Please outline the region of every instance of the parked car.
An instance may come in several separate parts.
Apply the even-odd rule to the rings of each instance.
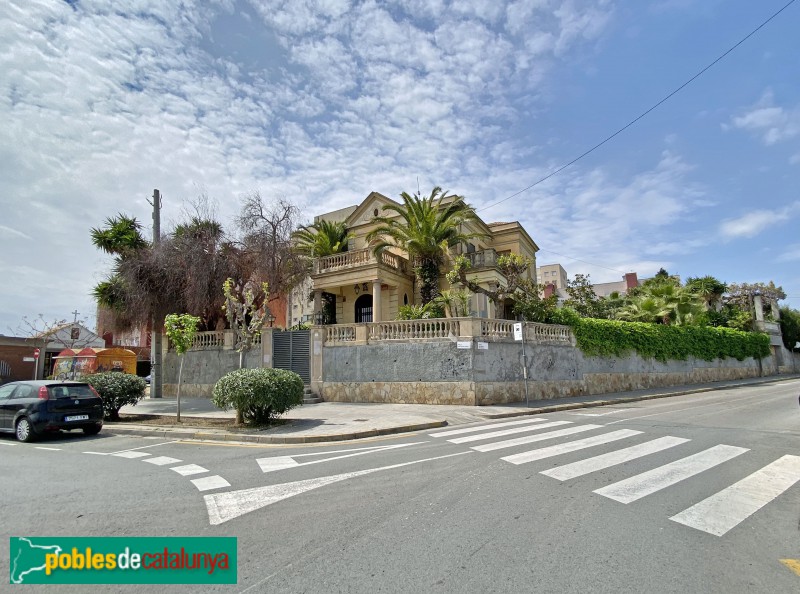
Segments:
[[[19,441],[28,442],[45,433],[65,430],[82,429],[86,435],[95,435],[102,429],[104,415],[102,399],[92,386],[85,382],[45,380],[43,381],[15,381],[0,386],[0,431],[14,433]]]
[[[150,385],[151,381],[151,374],[149,374],[144,378],[147,385]]]

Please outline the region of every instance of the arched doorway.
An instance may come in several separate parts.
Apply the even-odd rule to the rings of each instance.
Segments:
[[[367,294],[363,294],[356,299],[354,309],[355,307],[355,322],[360,323],[373,322],[373,300],[371,295]]]

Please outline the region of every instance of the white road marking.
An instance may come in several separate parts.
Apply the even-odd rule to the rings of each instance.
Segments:
[[[574,451],[612,442],[636,435],[641,434],[641,431],[631,430],[619,430],[613,432],[538,449],[503,457],[502,460],[518,465],[555,456]]]
[[[0,441],[0,445],[11,446],[16,446],[20,444],[7,442],[3,441]]]
[[[399,468],[415,464],[472,453],[468,451],[370,469],[280,484],[234,491],[229,491],[205,496],[210,525],[217,525],[285,499],[334,483],[384,470]]]
[[[537,425],[512,428],[488,433],[463,437],[452,439],[447,441],[455,444],[466,443],[525,432],[529,432],[551,427],[560,426],[573,423],[570,421],[554,421]]]
[[[581,425],[535,435],[481,445],[470,448],[480,452],[485,452],[537,442],[596,429],[604,427],[602,425],[589,424],[585,425]]]
[[[748,451],[746,448],[724,445],[717,445],[706,450],[596,490],[593,492],[626,504],[634,501],[684,480],[736,457]]]
[[[622,412],[632,410],[631,408],[625,408],[621,409],[616,409],[605,412],[595,413],[583,412],[579,412],[575,411],[567,412],[567,414],[572,415],[579,416],[598,417],[605,416]]]
[[[140,458],[143,457],[150,456],[150,454],[145,452],[129,451],[122,451],[122,452],[110,454],[113,456],[130,459]]]
[[[425,442],[417,442],[413,443],[381,446],[377,446],[366,448],[359,448],[359,451],[351,450],[339,450],[350,453],[339,456],[329,457],[304,463],[300,463],[293,459],[296,457],[329,454],[337,452],[319,452],[308,454],[301,454],[293,456],[282,456],[256,459],[263,473],[265,473],[298,466],[303,466],[315,464],[357,456],[380,452],[387,450],[401,448],[419,444]]]
[[[703,404],[695,404],[691,406],[677,409],[672,409],[656,413],[630,417],[609,422],[608,425],[645,418],[682,412],[690,410],[695,411],[700,408],[725,404],[728,411],[727,406],[731,404],[747,400],[758,400],[763,403],[764,399],[769,397],[762,394],[757,395],[750,395],[740,398],[729,398],[722,396],[711,402]],[[679,403],[667,403],[662,405],[651,405],[643,410],[673,406]],[[784,397],[782,394],[774,398]]]
[[[35,446],[35,449],[45,450],[56,451],[60,451],[61,449],[62,448],[49,447],[39,446]]]
[[[795,484],[800,478],[800,456],[786,455],[725,489],[670,518],[676,522],[718,536],[723,535]]]
[[[84,451],[86,452],[81,452],[85,454],[95,455],[99,455],[103,456],[110,455],[110,453],[106,452],[100,452],[88,451]]]
[[[489,424],[473,427],[458,429],[443,431],[429,434],[430,437],[448,437],[454,435],[477,432],[489,429],[494,429],[504,427],[537,423],[545,421],[547,419],[541,417]]]
[[[148,458],[141,461],[159,466],[182,462],[182,460],[166,456],[160,456],[158,457]]]
[[[620,464],[685,443],[691,440],[683,438],[667,436],[633,446],[553,468],[539,473],[563,481],[567,480]]]
[[[230,486],[229,482],[223,478],[217,475],[209,476],[191,480],[192,482],[200,492]]]
[[[207,472],[209,471],[205,468],[195,464],[184,465],[184,466],[175,467],[169,468],[172,470],[183,476],[188,476]]]
[[[112,454],[116,454],[124,452],[140,450],[149,448],[156,447],[163,445],[168,445],[173,443],[177,443],[178,440],[171,440],[173,441],[159,443],[157,444],[152,444],[135,448],[131,448],[110,453]]]

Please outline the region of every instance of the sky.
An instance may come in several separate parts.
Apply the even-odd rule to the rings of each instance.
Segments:
[[[223,225],[231,225],[245,195],[257,190],[266,199],[288,198],[300,207],[306,223],[315,215],[359,203],[373,190],[390,197],[438,186],[464,196],[486,222],[519,220],[539,246],[538,265],[560,263],[570,276],[587,273],[594,282],[616,281],[632,270],[643,279],[663,268],[682,277],[712,275],[726,282],[776,282],[789,296],[783,303],[800,310],[800,0],[795,3],[690,84],[612,140],[544,182],[520,192],[613,134],[690,79],[786,4],[789,0],[360,0],[162,0],[4,0],[0,12],[0,334],[17,334],[23,319],[72,320],[74,311],[93,328],[95,307],[90,290],[107,275],[112,261],[91,245],[90,230],[120,212],[137,218],[150,236],[153,188],[163,193],[162,229],[169,229],[201,194],[209,196]]]

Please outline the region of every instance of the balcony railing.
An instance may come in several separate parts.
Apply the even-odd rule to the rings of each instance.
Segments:
[[[473,268],[495,267],[497,262],[497,253],[493,248],[483,249],[485,250],[462,254],[467,258],[468,258]]]
[[[370,248],[366,248],[359,250],[354,250],[317,259],[314,261],[313,270],[314,274],[320,274],[340,270],[355,268],[366,265],[374,265],[379,264],[406,274],[408,267],[408,261],[404,258],[389,252],[382,252],[378,259]]]

